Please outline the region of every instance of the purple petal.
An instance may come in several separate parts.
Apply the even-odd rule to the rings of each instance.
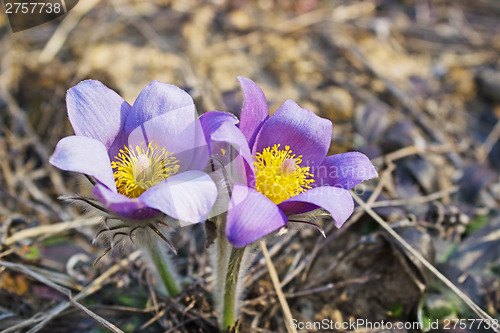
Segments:
[[[227,112],[219,111],[211,111],[201,115],[199,119],[204,133],[206,142],[208,143],[212,140],[210,138],[212,133],[216,132],[219,127],[223,124],[227,122],[231,123],[235,126],[238,122],[238,119],[232,114]]]
[[[125,128],[126,133],[130,133],[138,127],[150,120],[169,112],[182,109],[186,109],[186,113],[183,113],[185,122],[189,123],[195,120],[195,110],[193,101],[190,95],[176,86],[157,81],[153,81],[145,87],[138,96],[126,121]]]
[[[93,194],[103,203],[104,207],[122,217],[133,220],[150,219],[161,214],[158,210],[153,209],[149,207],[139,198],[129,198],[119,193],[113,192],[101,184],[94,185]]]
[[[217,159],[217,161],[223,163],[225,168],[231,175],[234,182],[240,182],[249,184],[253,183],[255,176],[253,165],[253,161],[248,144],[244,135],[235,125],[235,118],[231,115],[225,112],[211,111],[201,116],[200,121],[204,130],[207,140],[212,148],[212,153]],[[231,147],[235,150],[232,152],[228,152]],[[230,147],[225,144],[226,142]]]
[[[299,194],[279,204],[278,206],[287,216],[291,215],[304,213],[318,208],[322,208],[328,211],[334,220],[337,227],[341,227],[346,220],[351,216],[354,208],[354,203],[352,197],[348,191],[340,188],[325,186],[315,188]]]
[[[119,135],[123,128],[127,116],[131,108],[129,104],[125,101],[115,92],[98,81],[88,80],[80,83],[68,91],[66,99],[69,119],[76,135],[89,137],[101,141],[109,152],[110,157],[115,156],[119,148],[123,146]],[[114,142],[116,140],[121,142]]]
[[[106,186],[111,190],[117,192],[112,169],[106,148],[100,141],[84,136],[70,136],[64,138],[59,141],[54,152],[49,161],[54,166],[62,170],[82,173],[93,177],[98,181]]]
[[[237,247],[241,247],[249,244],[282,227],[286,224],[287,219],[284,213],[270,200],[258,191],[241,184],[235,184],[232,192],[231,205],[227,214],[226,231],[226,235],[230,243]]]
[[[153,143],[173,154],[178,159],[180,167],[179,172],[195,169],[202,170],[208,161],[209,153],[202,128],[196,116],[196,112],[192,99],[187,93],[175,86],[154,81],[143,90],[137,99],[127,120],[125,129],[128,134],[128,146],[134,147],[143,144]]]
[[[271,147],[275,144],[280,144],[280,149],[285,149],[285,146],[290,146],[292,153],[298,156],[302,156],[302,166],[308,166],[313,167],[320,164],[326,155],[330,145],[332,133],[332,125],[331,121],[319,117],[309,110],[301,108],[293,101],[287,100],[263,125],[256,139],[255,145],[252,150],[252,154],[263,151],[266,147]]]
[[[204,221],[217,197],[217,189],[215,184],[211,178],[204,172],[194,170],[175,175],[157,184],[143,193],[140,197],[148,206],[159,210],[168,215],[183,222],[192,223],[196,223]]]
[[[346,190],[350,190],[361,182],[378,176],[374,166],[368,158],[364,154],[357,152],[347,152],[349,153],[338,154],[326,157],[320,166],[314,169],[314,185],[321,186],[327,185],[342,188]]]
[[[250,147],[253,146],[257,134],[262,125],[269,116],[269,112],[266,98],[261,88],[250,79],[243,77],[237,77],[241,85],[244,97],[244,101],[240,116],[240,123],[239,128],[245,136]]]

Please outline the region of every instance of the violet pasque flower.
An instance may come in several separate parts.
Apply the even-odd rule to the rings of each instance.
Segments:
[[[185,92],[174,85],[153,81],[143,89],[132,106],[116,93],[97,81],[89,80],[80,83],[68,91],[67,96],[68,115],[76,136],[69,136],[60,140],[50,160],[51,164],[63,170],[77,172],[93,177],[96,182],[92,192],[106,210],[116,217],[128,222],[155,220],[160,220],[167,216],[186,223],[196,223],[204,220],[217,197],[216,186],[209,176],[202,171],[208,161],[209,153],[202,129],[197,118],[193,99]]]
[[[210,141],[212,154],[219,155],[227,152],[221,145],[226,144],[239,154],[235,160],[239,170],[233,179],[231,201],[227,212],[226,235],[230,243],[237,247],[245,246],[286,225],[289,216],[305,213],[320,208],[326,209],[332,217],[338,228],[352,215],[354,204],[349,190],[361,182],[377,176],[375,168],[366,156],[358,152],[350,152],[326,157],[331,142],[332,132],[332,123],[297,105],[294,101],[286,100],[270,117],[264,92],[252,81],[246,78],[240,77],[244,100],[239,122],[234,116],[228,113],[215,111],[204,114],[200,119],[206,136]]]

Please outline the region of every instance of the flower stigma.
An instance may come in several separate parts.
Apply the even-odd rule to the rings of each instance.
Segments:
[[[177,160],[172,153],[166,151],[165,148],[160,148],[158,144],[149,143],[145,149],[144,142],[134,148],[125,146],[119,152],[115,159],[111,164],[114,170],[114,176],[117,189],[118,192],[130,198],[137,198],[148,189],[160,182],[176,174],[180,167]]]
[[[310,167],[299,167],[302,162],[301,156],[296,157],[292,152],[289,146],[285,146],[285,149],[280,149],[280,144],[276,144],[272,147],[265,148],[261,153],[256,153],[254,164],[256,179],[256,189],[267,197],[276,204],[288,199],[311,188],[310,184],[314,182],[313,175],[309,173]]]

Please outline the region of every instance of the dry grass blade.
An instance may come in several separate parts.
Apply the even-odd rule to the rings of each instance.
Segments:
[[[101,219],[97,217],[95,218],[89,218],[77,219],[73,221],[57,223],[56,224],[46,225],[31,228],[19,231],[9,237],[5,240],[4,245],[8,246],[13,244],[21,240],[30,238],[34,238],[40,236],[47,237],[69,230],[85,226],[92,226],[101,223]]]
[[[484,163],[496,142],[500,139],[500,122],[498,122],[490,133],[481,147],[478,149],[477,154],[478,161]]]
[[[68,14],[66,19],[62,22],[57,31],[53,34],[51,38],[46,45],[44,49],[40,54],[39,58],[39,62],[43,64],[51,61],[56,55],[62,47],[66,41],[69,36],[70,32],[74,29],[82,17],[99,3],[99,0],[86,0],[88,1],[81,2],[80,5],[70,12]]]
[[[8,106],[7,110],[10,114],[23,129],[27,136],[31,141],[35,148],[39,156],[43,158],[43,160],[48,161],[49,155],[48,155],[46,147],[43,145],[41,140],[27,119],[26,112],[22,110],[16,100],[11,94],[8,89],[8,88],[1,84],[0,80],[0,98],[5,100]]]
[[[106,272],[102,274],[86,287],[79,293],[72,298],[72,301],[78,301],[100,289],[110,277],[116,273],[121,269],[126,266],[132,261],[138,258],[140,251],[135,251],[126,258],[122,260],[118,263],[109,268]],[[28,333],[32,333],[36,332],[45,326],[48,322],[54,318],[60,313],[70,306],[70,302],[65,302],[54,308],[48,313],[38,325],[31,329]]]
[[[264,241],[260,241],[259,244],[262,252],[265,259],[268,270],[272,281],[283,311],[286,320],[285,327],[289,333],[297,333],[296,329],[289,324],[292,322],[293,318],[285,296],[281,288],[281,284],[276,270],[274,265],[272,261],[266,245]]]
[[[105,319],[96,314],[78,302],[73,298],[70,290],[59,285],[48,279],[40,274],[25,266],[24,265],[11,263],[10,262],[0,261],[0,265],[5,267],[25,274],[64,294],[69,297],[69,302],[74,306],[82,310],[97,321],[107,328],[113,332],[119,333],[123,333],[123,331]],[[30,332],[34,332],[38,331],[35,326]],[[9,329],[4,331],[6,333],[10,331]]]
[[[41,313],[1,332],[2,333],[10,333],[19,331],[21,329],[32,325],[38,323],[37,325],[27,332],[33,333],[38,331],[43,328],[46,324],[57,316],[72,304],[77,306],[82,304],[76,303],[80,300],[92,294],[100,289],[110,277],[128,265],[132,261],[138,258],[140,254],[140,251],[135,251],[126,258],[111,267],[97,278],[94,280],[80,292],[76,295],[68,302],[64,302],[56,306],[49,311],[48,310],[45,314]],[[11,263],[6,263],[9,265],[15,265]],[[121,330],[116,332],[122,332]]]
[[[393,206],[401,206],[411,204],[421,204],[439,199],[445,196],[453,193],[459,190],[459,186],[452,186],[452,187],[424,196],[415,197],[408,199],[391,200],[387,200],[369,203],[370,208],[384,207]]]
[[[407,251],[415,258],[419,261],[432,273],[447,286],[461,299],[482,319],[493,322],[493,318],[483,310],[475,303],[451,281],[439,271],[416,250],[409,244],[398,234],[392,229],[390,225],[386,222],[368,205],[358,196],[352,191],[351,192],[354,199],[362,208],[368,214],[386,231]],[[498,328],[493,328],[495,332],[499,333],[500,331]]]

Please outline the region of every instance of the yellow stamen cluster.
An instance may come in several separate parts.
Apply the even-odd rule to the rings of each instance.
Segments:
[[[305,191],[311,188],[310,184],[314,182],[313,175],[309,173],[310,167],[299,167],[302,162],[301,156],[296,157],[291,151],[289,146],[285,146],[285,150],[279,149],[280,145],[275,144],[272,148],[270,147],[264,149],[262,153],[256,153],[254,164],[256,179],[256,189],[277,204],[287,199]]]
[[[114,170],[114,176],[116,185],[118,192],[130,198],[137,198],[149,188],[177,173],[179,168],[178,161],[171,153],[160,147],[157,144],[149,143],[145,149],[144,143],[135,147],[135,149],[126,146],[120,151],[111,164]]]

